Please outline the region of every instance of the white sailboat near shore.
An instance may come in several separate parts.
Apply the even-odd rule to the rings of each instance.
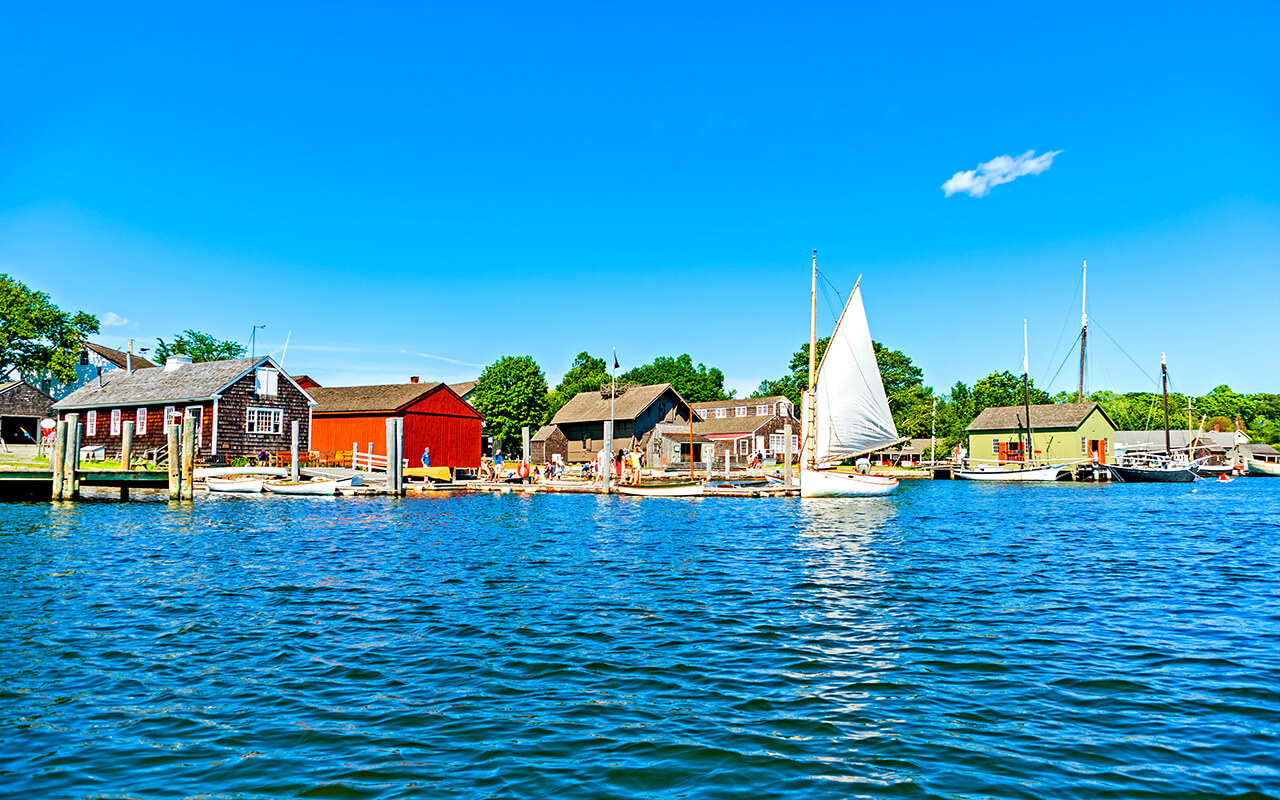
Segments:
[[[820,364],[815,367],[816,343],[816,249],[813,258],[813,278],[811,298],[811,321],[809,407],[805,416],[805,451],[808,456],[800,471],[800,490],[802,498],[886,496],[897,489],[899,481],[894,478],[855,473],[842,473],[819,467],[902,442],[896,430],[875,356],[860,292],[860,277],[846,304]]]

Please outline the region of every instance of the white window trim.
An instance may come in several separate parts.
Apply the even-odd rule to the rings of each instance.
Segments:
[[[269,367],[264,366],[257,369],[255,373],[255,392],[258,397],[274,397],[279,395],[279,370]]]
[[[756,415],[767,415],[769,412],[769,405],[756,405]]]
[[[97,414],[96,410],[90,410],[86,413],[85,422],[85,436],[92,437],[96,435],[96,430]]]
[[[717,408],[715,413],[716,418],[725,418],[727,415],[727,409],[723,408]]]
[[[737,407],[734,409],[735,413],[735,417],[747,417],[747,407],[743,406],[744,407]]]
[[[167,434],[171,427],[180,427],[181,423],[181,412],[177,410],[175,406],[164,406],[164,432]]]
[[[110,419],[110,436],[122,436],[122,413],[121,409],[112,409]]]
[[[146,407],[141,407],[137,409],[135,416],[135,434],[142,435],[146,433],[147,427],[147,421],[148,411]]]
[[[273,408],[249,407],[246,411],[245,429],[247,434],[278,436],[283,434],[283,409]],[[276,430],[259,430],[260,414],[269,415]]]

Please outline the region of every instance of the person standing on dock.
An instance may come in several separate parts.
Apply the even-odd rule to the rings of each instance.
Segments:
[[[424,446],[423,452],[421,456],[421,464],[423,468],[430,468],[430,452],[428,446]]]

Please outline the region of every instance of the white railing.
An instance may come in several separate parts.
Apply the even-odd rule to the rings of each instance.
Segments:
[[[366,451],[362,453],[358,447],[353,446],[351,468],[358,471],[387,472],[387,457]],[[408,459],[402,459],[403,467],[407,468],[409,464]]]

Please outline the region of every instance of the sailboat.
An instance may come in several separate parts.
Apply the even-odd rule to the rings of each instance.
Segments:
[[[1024,318],[1024,362],[1023,367],[1024,401],[1026,439],[1023,451],[1024,464],[1014,469],[999,467],[968,470],[957,469],[952,471],[953,477],[964,480],[1023,482],[1054,482],[1060,478],[1060,474],[1067,464],[1034,466],[1034,450],[1029,401],[1029,365],[1026,321]]]
[[[833,467],[821,468],[847,458],[880,449],[904,441],[897,434],[874,352],[860,292],[860,277],[846,303],[820,364],[815,369],[816,343],[816,304],[817,270],[815,249],[813,257],[808,408],[805,415],[805,447],[807,458],[800,471],[800,492],[802,497],[855,497],[888,495],[898,488],[898,479],[866,474],[836,472]]]
[[[1105,465],[1114,480],[1122,482],[1191,482],[1198,478],[1193,464],[1188,460],[1177,461],[1173,458],[1169,430],[1170,424],[1169,420],[1167,380],[1167,367],[1164,354],[1162,352],[1162,388],[1164,407],[1165,435],[1166,443],[1165,455],[1161,457],[1149,457],[1145,463],[1125,466],[1110,464]]]

